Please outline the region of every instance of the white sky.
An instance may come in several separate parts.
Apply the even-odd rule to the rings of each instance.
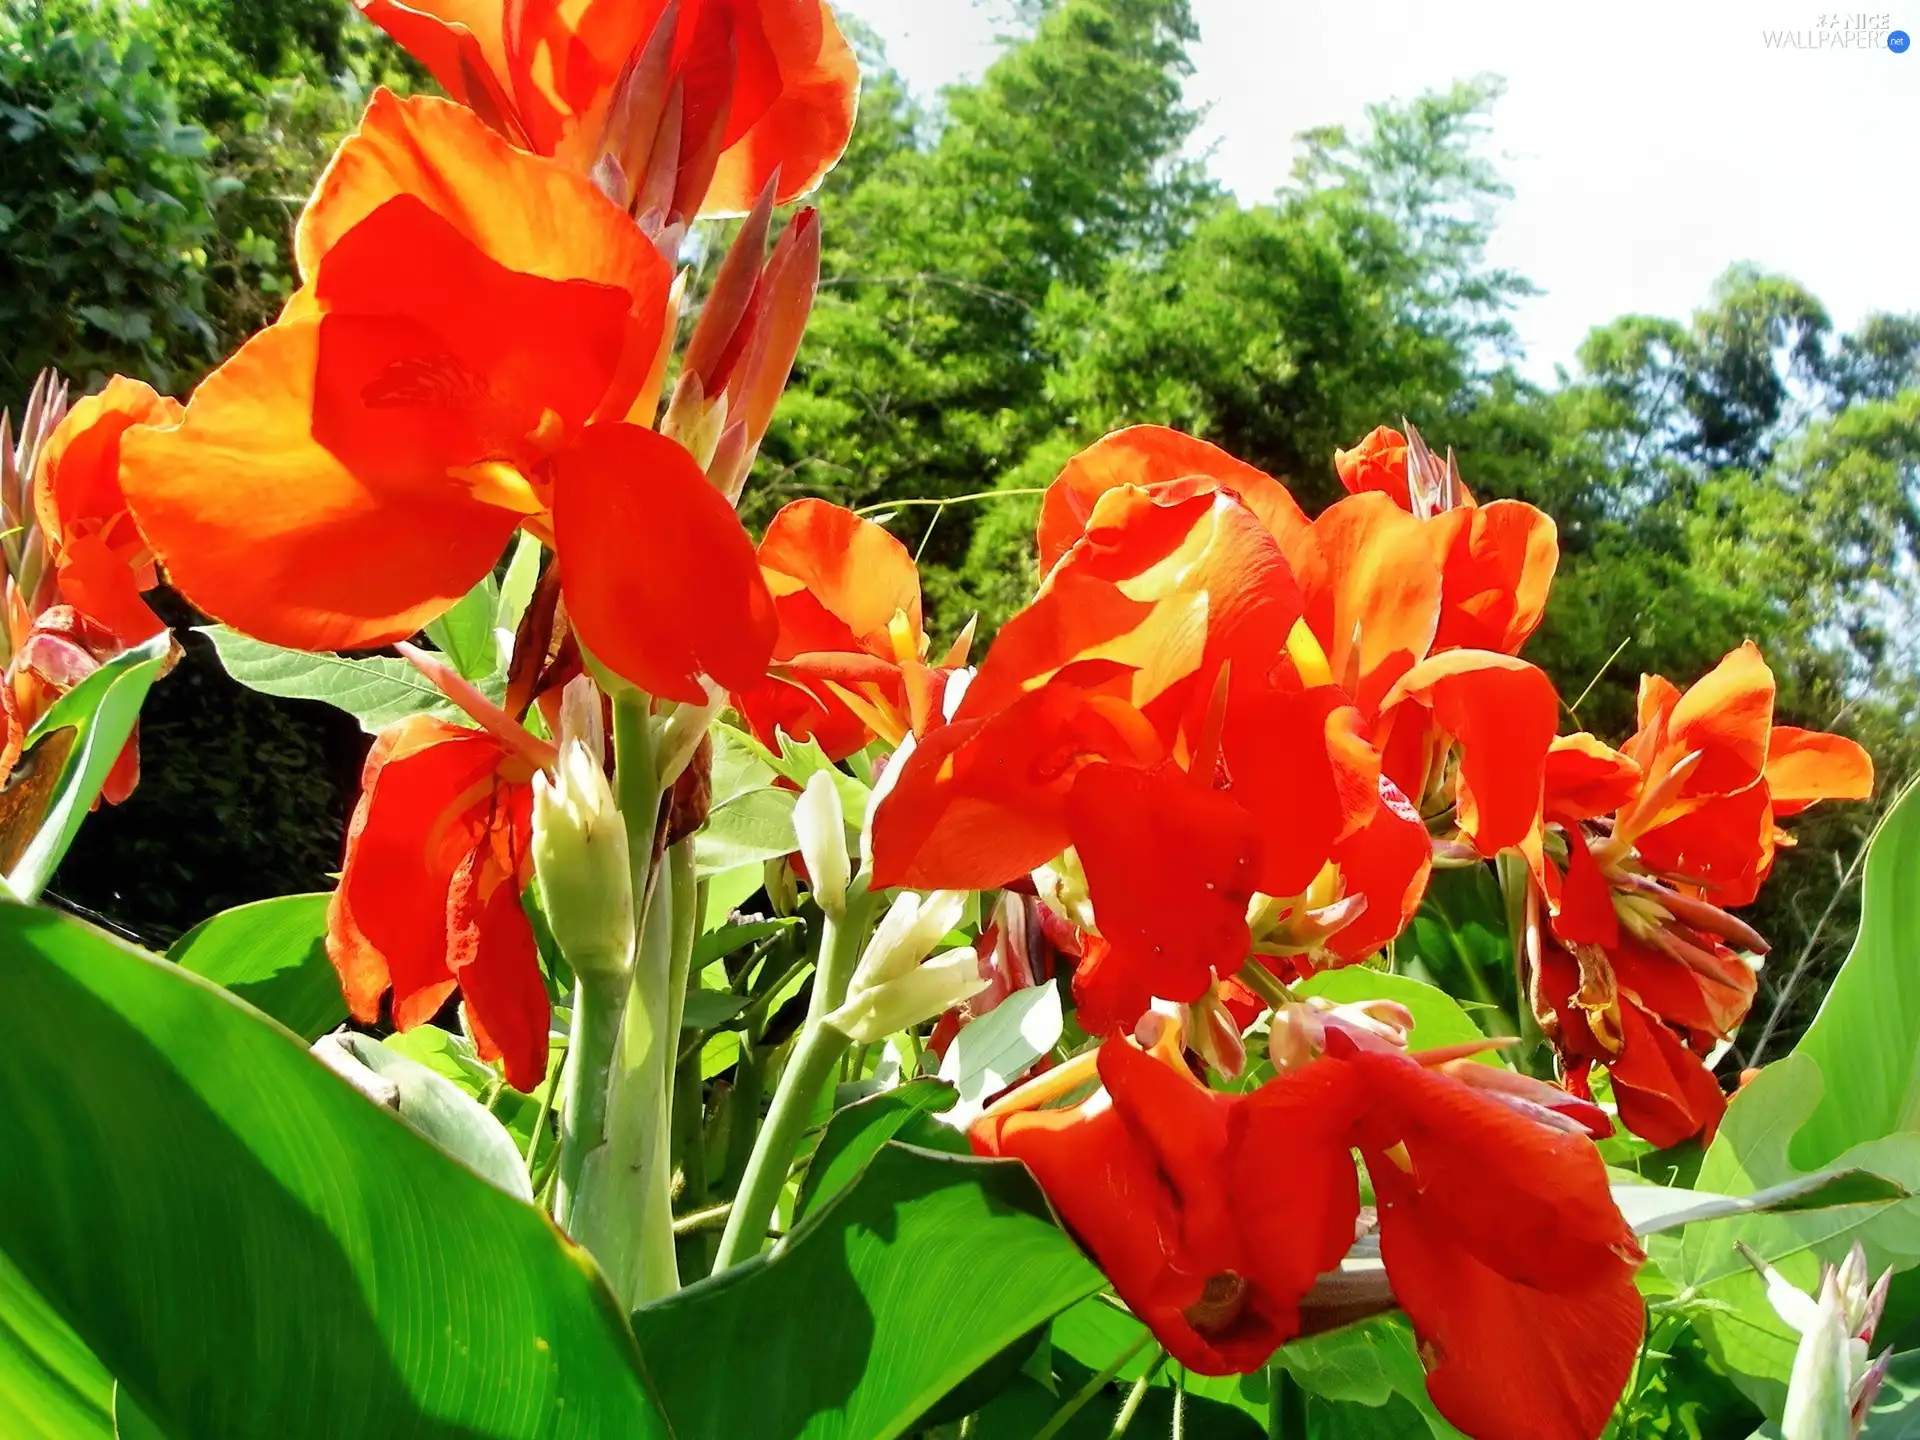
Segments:
[[[1436,89],[1485,70],[1509,81],[1486,142],[1514,190],[1490,245],[1490,261],[1516,269],[1544,290],[1515,316],[1531,375],[1548,381],[1591,326],[1630,312],[1687,316],[1727,264],[1746,259],[1796,278],[1818,295],[1843,329],[1873,310],[1920,310],[1920,50],[1768,48],[1763,31],[1820,32],[1823,17],[1864,14],[1920,36],[1920,0],[1875,0],[1892,10],[1824,9],[1820,0],[1613,0],[1576,4],[1535,0],[1191,0],[1201,32],[1188,101],[1211,108],[1198,140],[1218,177],[1246,201],[1261,201],[1288,177],[1294,133],[1321,124],[1358,121],[1365,103]],[[917,93],[980,74],[1010,26],[1004,0],[835,0],[883,36],[891,60]]]

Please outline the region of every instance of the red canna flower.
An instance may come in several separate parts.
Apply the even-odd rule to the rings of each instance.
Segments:
[[[127,512],[118,477],[122,438],[134,428],[177,424],[181,407],[141,382],[115,375],[101,392],[65,409],[65,392],[49,372],[36,385],[15,446],[9,424],[0,419],[0,494],[4,494],[6,602],[5,629],[4,742],[0,744],[0,781],[13,772],[28,733],[58,698],[114,656],[163,632],[165,627],[140,596],[157,582],[151,556]],[[139,781],[137,733],[119,755],[101,793],[108,803],[123,802]]]
[[[904,546],[883,528],[843,508],[812,498],[785,505],[772,519],[757,552],[779,621],[772,669],[760,683],[735,695],[734,701],[763,743],[774,744],[776,729],[799,740],[816,740],[831,759],[843,759],[878,738],[897,748],[908,734],[922,734],[936,722],[949,675],[965,662],[968,636],[963,635],[938,666],[928,664],[917,568]]]
[[[393,990],[392,1023],[402,1031],[428,1021],[458,987],[481,1058],[504,1061],[507,1081],[524,1092],[535,1089],[545,1076],[551,1012],[530,922],[520,896],[531,875],[532,776],[536,767],[525,754],[490,733],[416,715],[380,732],[366,761],[361,794],[349,827],[341,880],[329,908],[327,948],[355,1019],[376,1021],[384,993]]]
[[[639,215],[656,214],[669,226],[702,215],[742,213],[776,176],[781,204],[811,189],[841,155],[851,134],[858,91],[858,65],[823,0],[531,0],[510,4],[500,0],[356,0],[362,10],[428,67],[445,89],[515,144],[599,175]]]
[[[1251,1372],[1301,1329],[1301,1303],[1319,1275],[1334,1268],[1355,1243],[1361,1211],[1351,1149],[1359,1148],[1379,1202],[1380,1247],[1394,1296],[1415,1325],[1435,1406],[1476,1437],[1595,1437],[1602,1429],[1638,1354],[1644,1311],[1631,1277],[1642,1255],[1607,1191],[1605,1169],[1580,1125],[1530,1099],[1539,1082],[1452,1061],[1450,1051],[1411,1057],[1348,1040],[1348,1029],[1329,1024],[1327,1053],[1294,1066],[1249,1095],[1210,1092],[1181,1059],[1177,1028],[1154,1020],[1150,1048],[1121,1037],[1027,1085],[989,1110],[970,1132],[976,1152],[1022,1159],[1127,1303],[1180,1363],[1204,1374]],[[1031,1108],[1080,1084],[1091,1062],[1102,1086],[1079,1105],[1053,1110]]]
[[[663,346],[668,269],[628,221],[585,181],[507,145],[455,105],[380,95],[335,159],[302,220],[298,247],[307,281],[281,316],[203,383],[176,429],[133,431],[123,446],[122,483],[138,524],[177,587],[209,614],[263,640],[308,649],[375,647],[404,638],[456,602],[487,573],[518,526],[555,545],[569,619],[582,644],[612,670],[668,700],[704,702],[704,678],[745,685],[762,673],[776,627],[771,603],[738,518],[681,445],[625,421]]]
[[[1537,886],[1531,898],[1534,1005],[1573,1085],[1582,1087],[1593,1064],[1607,1067],[1623,1124],[1646,1139],[1665,1146],[1715,1129],[1726,1102],[1718,1084],[1699,1058],[1740,1026],[1753,1000],[1765,939],[1726,910],[1753,900],[1783,839],[1774,818],[1824,799],[1862,799],[1872,791],[1873,764],[1862,748],[1841,737],[1772,725],[1774,681],[1757,648],[1748,642],[1684,694],[1656,675],[1642,681],[1639,731],[1620,754],[1581,734],[1556,741],[1547,772],[1545,816],[1554,829],[1551,860],[1545,844],[1529,847]],[[1538,919],[1542,895],[1550,914]]]
[[[42,543],[53,564],[56,589],[63,600],[117,637],[123,649],[153,637],[165,627],[139,596],[158,582],[153,559],[132,520],[119,481],[122,438],[134,427],[166,428],[180,423],[183,407],[139,381],[115,375],[100,393],[83,399],[71,409],[45,442],[33,487],[33,503]]]

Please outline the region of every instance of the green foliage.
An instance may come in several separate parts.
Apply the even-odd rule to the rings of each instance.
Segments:
[[[38,369],[55,364],[86,387],[119,370],[169,390],[217,359],[220,343],[209,315],[208,250],[216,231],[214,207],[220,188],[211,159],[213,143],[204,130],[183,121],[175,96],[156,72],[157,51],[143,40],[114,37],[109,27],[62,29],[36,7],[0,18],[0,334],[0,387],[23,397]]]
[[[948,1156],[888,1142],[858,1179],[818,1206],[779,1249],[635,1313],[634,1325],[670,1422],[683,1435],[845,1436],[850,1440],[886,1440],[901,1434],[956,1386],[1003,1349],[1101,1286],[1101,1278],[1056,1225],[1030,1174],[1017,1164]],[[711,1361],[714,1355],[753,1356],[755,1384]]]
[[[345,1022],[347,1013],[338,978],[324,950],[329,894],[284,895],[219,913],[192,930],[170,948],[167,957],[193,973],[227,989],[310,1042]]]
[[[534,1211],[502,1194],[325,1070],[281,1029],[207,983],[64,916],[9,905],[0,911],[7,965],[0,968],[0,1084],[37,1102],[0,1109],[0,1142],[34,1184],[8,1186],[0,1203],[0,1252],[167,1434],[506,1436],[661,1432],[631,1339],[598,1275]]]

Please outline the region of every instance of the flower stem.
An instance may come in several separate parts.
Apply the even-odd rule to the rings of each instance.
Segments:
[[[1119,1355],[1105,1368],[1092,1376],[1073,1396],[1069,1398],[1035,1434],[1032,1440],[1050,1440],[1062,1431],[1073,1418],[1104,1389],[1135,1356],[1153,1342],[1152,1334],[1148,1331]]]
[[[587,1155],[605,1146],[609,1078],[627,996],[627,976],[583,975],[576,975],[571,1036],[560,1080],[563,1095],[559,1131],[559,1165],[556,1182],[554,1216],[557,1224],[572,1234]]]

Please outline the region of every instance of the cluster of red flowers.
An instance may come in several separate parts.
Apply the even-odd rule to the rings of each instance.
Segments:
[[[532,780],[555,750],[522,721],[591,662],[671,705],[736,708],[763,739],[812,738],[836,761],[876,743],[890,752],[872,825],[872,886],[1011,891],[980,951],[991,1003],[1070,956],[1080,1025],[1104,1043],[991,1108],[972,1133],[979,1151],[1024,1159],[1132,1308],[1196,1371],[1251,1370],[1299,1332],[1313,1283],[1375,1229],[1393,1295],[1413,1319],[1441,1412],[1479,1436],[1598,1434],[1640,1341],[1635,1247],[1589,1139],[1611,1128],[1586,1083],[1603,1066],[1624,1125],[1661,1145],[1713,1131],[1724,1101],[1702,1057],[1745,1018],[1764,941],[1726,910],[1752,901],[1782,840],[1775,822],[1818,800],[1868,794],[1872,765],[1849,740],[1772,725],[1773,677],[1749,644],[1685,695],[1655,676],[1643,682],[1638,731],[1622,750],[1560,729],[1555,687],[1518,653],[1543,617],[1559,552],[1552,520],[1514,500],[1480,504],[1418,437],[1381,428],[1334,461],[1350,495],[1310,519],[1281,483],[1195,439],[1150,426],[1110,435],[1075,458],[1045,495],[1037,532],[1040,589],[970,671],[968,633],[934,659],[912,557],[880,526],[820,500],[788,505],[755,547],[733,510],[792,363],[818,278],[818,224],[802,210],[768,251],[772,209],[810,189],[847,143],[858,76],[821,0],[360,0],[455,99],[376,97],[318,185],[296,234],[302,287],[181,409],[124,379],[54,426],[43,412],[0,488],[34,548],[9,532],[8,766],[31,719],[94,664],[162,628],[140,597],[156,567],[206,612],[259,639],[312,650],[400,644],[467,594],[522,531],[554,553],[516,642],[503,705],[445,678],[482,727],[413,717],[375,740],[330,917],[329,949],[356,1017],[421,1024],[459,988],[479,1050],[525,1090],[547,1073],[549,1006],[521,896],[531,872]],[[1510,855],[1523,885],[1520,988],[1561,1056],[1564,1089],[1514,1074],[1471,1052],[1409,1052],[1405,1012],[1296,1002],[1290,983],[1377,955],[1419,909],[1433,867]],[[682,293],[673,265],[692,219],[746,212],[667,389]],[[1236,1069],[1246,1022],[1267,1010],[1272,1081],[1241,1095],[1208,1088],[1204,1068]],[[1362,1210],[1357,1149],[1376,1209]]]

